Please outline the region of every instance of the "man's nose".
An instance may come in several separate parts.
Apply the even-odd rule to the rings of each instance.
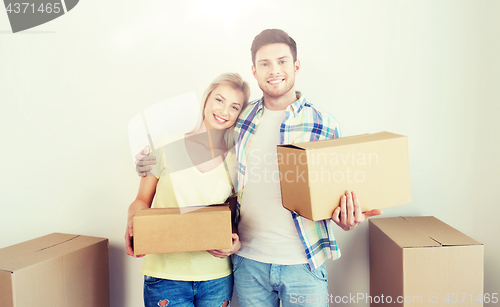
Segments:
[[[277,75],[281,73],[279,65],[277,65],[273,63],[274,64],[270,64],[271,66],[270,70],[272,75]]]

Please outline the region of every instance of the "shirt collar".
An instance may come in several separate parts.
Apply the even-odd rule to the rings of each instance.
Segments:
[[[301,93],[300,91],[296,91],[296,96],[297,100],[286,108],[287,112],[291,110],[294,114],[295,117],[301,110],[306,102],[305,98]]]
[[[295,91],[297,100],[286,108],[286,112],[291,111],[294,113],[294,117],[295,116],[300,112],[306,102],[306,98],[302,95],[300,91]],[[257,113],[259,113],[264,107],[263,101],[263,97],[260,98],[260,99],[256,101],[257,107]]]

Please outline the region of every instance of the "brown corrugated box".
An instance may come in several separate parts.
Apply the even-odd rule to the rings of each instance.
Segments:
[[[434,217],[433,216],[419,217],[375,218],[369,220],[370,264],[370,295],[372,299],[371,306],[412,306],[417,305],[430,306],[450,306],[457,302],[461,306],[482,306],[483,280],[483,245]],[[391,297],[392,303],[387,303],[387,297]],[[383,294],[385,301],[380,301]]]
[[[109,286],[109,280],[108,239],[59,233],[54,233],[42,237],[0,249],[0,307],[18,307],[31,306],[54,307],[82,306],[110,307]]]
[[[391,207],[411,203],[410,175],[407,137],[387,132],[378,133],[286,145],[278,145],[278,161],[280,173],[282,201],[284,207],[311,220],[329,219],[339,203],[340,198],[347,190],[356,192],[360,200],[362,211]]]
[[[232,242],[231,211],[227,205],[211,206],[197,208],[191,207],[189,212],[182,211],[177,208],[155,208],[138,210],[133,219],[134,239],[134,251],[135,255],[196,251],[231,248]]]

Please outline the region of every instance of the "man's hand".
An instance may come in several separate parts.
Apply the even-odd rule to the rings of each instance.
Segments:
[[[151,173],[148,172],[152,169],[152,167],[148,165],[152,165],[156,164],[156,157],[152,156],[149,156],[149,155],[151,151],[150,146],[146,146],[144,149],[135,156],[136,171],[137,171],[139,176],[144,177]]]
[[[339,206],[335,209],[332,215],[332,220],[340,227],[344,230],[347,231],[354,229],[356,226],[372,216],[381,215],[382,211],[379,209],[374,209],[369,211],[361,212],[361,206],[358,198],[355,192],[346,191],[345,195],[342,195],[341,197]]]
[[[233,254],[239,250],[241,246],[241,241],[240,243],[239,237],[236,233],[232,233],[232,248],[228,249],[210,250],[206,251],[215,257],[221,258],[222,259],[227,257]]]

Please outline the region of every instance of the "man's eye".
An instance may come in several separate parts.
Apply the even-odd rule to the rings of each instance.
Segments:
[[[267,67],[267,63],[262,63],[261,66],[265,67],[266,65]]]
[[[281,62],[280,60],[280,64],[286,64],[287,63],[286,60],[282,60]]]

